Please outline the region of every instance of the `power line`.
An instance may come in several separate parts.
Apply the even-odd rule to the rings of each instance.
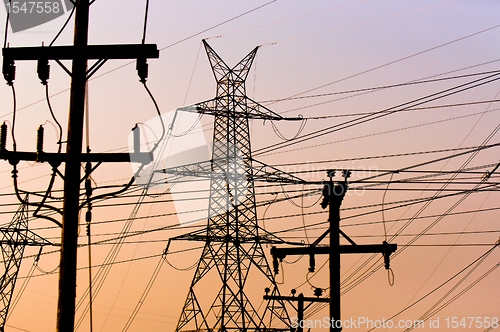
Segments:
[[[282,148],[300,143],[335,132],[384,117],[393,114],[403,111],[409,108],[417,106],[452,95],[496,81],[499,79],[498,74],[494,74],[486,77],[455,86],[420,98],[378,111],[370,115],[361,116],[352,120],[345,121],[341,123],[308,133],[286,142],[271,144],[266,147],[255,150],[254,156],[268,153]]]
[[[407,86],[438,82],[469,77],[490,74],[495,73],[500,71],[497,70],[495,71],[489,71],[470,74],[459,75],[455,76],[433,79],[427,79],[419,80],[408,82],[389,85],[357,89],[335,92],[312,95],[290,97],[286,98],[270,100],[261,101],[261,103],[267,104],[268,103],[275,103],[283,101],[287,101],[303,99],[316,98],[329,96],[336,95],[347,94],[359,92],[374,91],[385,89]],[[350,116],[348,115],[338,115],[341,116]],[[500,60],[494,60],[499,62]],[[356,115],[360,115],[359,113]]]

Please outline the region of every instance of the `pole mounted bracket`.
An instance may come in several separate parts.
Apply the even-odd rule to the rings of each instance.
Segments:
[[[59,64],[68,75],[72,76],[71,71],[60,61],[78,59],[97,60],[87,71],[86,76],[87,80],[110,59],[140,59],[144,61],[149,58],[159,58],[159,51],[156,44],[116,44],[114,45],[88,45],[84,47],[70,46],[31,47],[3,48],[2,53],[4,60],[3,70],[5,78],[8,82],[13,82],[15,71],[14,61],[41,60],[45,61],[52,60]]]
[[[115,162],[119,163],[124,162],[134,162],[141,163],[145,165],[149,164],[153,159],[153,155],[149,152],[137,152],[135,153],[82,153],[80,159],[81,162],[95,162],[99,163],[108,162]],[[66,153],[51,153],[43,152],[39,153],[35,152],[9,151],[5,149],[0,151],[0,159],[7,160],[12,164],[21,161],[47,162],[52,165],[59,165],[62,163],[67,161]]]
[[[315,255],[330,254],[331,249],[330,246],[312,246],[302,247],[278,248],[273,246],[271,249],[271,254],[273,258],[273,266],[275,274],[278,274],[279,261],[282,261],[287,255]],[[383,244],[368,244],[364,245],[360,244],[356,245],[340,245],[338,249],[340,254],[351,254],[374,253],[382,253],[384,257],[384,262],[387,269],[389,266],[390,255],[397,250],[397,244],[389,243],[384,241]]]
[[[85,47],[69,46],[64,46],[18,47],[12,48],[8,47],[2,49],[2,55],[6,58],[13,61],[34,60],[42,59],[51,60],[72,60],[76,58],[83,58],[89,60],[133,59],[142,58],[159,58],[159,51],[156,44],[117,44],[113,45],[89,45]]]

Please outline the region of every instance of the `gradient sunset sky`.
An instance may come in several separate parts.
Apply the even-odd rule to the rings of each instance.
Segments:
[[[326,179],[326,168],[352,169],[351,189],[342,204],[342,230],[360,244],[381,243],[384,239],[384,220],[389,239],[401,229],[402,233],[390,242],[398,243],[400,252],[391,263],[396,284],[390,287],[386,270],[376,269],[380,257],[371,260],[369,255],[342,256],[342,319],[365,317],[372,320],[387,319],[423,297],[494,247],[500,236],[498,170],[484,182],[485,172],[492,171],[500,160],[499,146],[444,159],[482,145],[499,144],[500,106],[500,40],[499,1],[489,0],[368,0],[182,1],[150,0],[146,42],[159,45],[160,59],[150,60],[148,85],[163,113],[215,97],[215,81],[201,42],[204,38],[231,68],[255,47],[260,46],[246,83],[247,95],[286,117],[301,115],[308,119],[301,136],[329,127],[311,139],[273,149],[265,147],[282,142],[269,121],[253,120],[251,126],[253,157],[309,180]],[[94,302],[94,331],[123,331],[155,269],[169,238],[204,226],[204,222],[182,223],[172,196],[159,189],[146,198],[113,265]],[[153,103],[138,80],[134,62],[109,60],[89,82],[89,139],[92,152],[128,151],[130,129],[137,123],[153,123],[157,118]],[[499,264],[500,254],[496,248],[460,283],[470,268],[394,319],[416,320],[443,305],[483,276],[483,280],[431,317],[440,320],[440,331],[457,331],[446,327],[447,317],[500,317],[499,270],[488,271]],[[149,294],[128,331],[174,331],[195,270],[181,271],[197,263],[202,243],[174,242]],[[327,213],[316,203],[321,193],[288,201],[280,199],[320,186],[260,187],[257,202],[278,201],[258,208],[260,226],[287,240],[310,242],[326,230]],[[38,267],[7,322],[7,331],[54,331],[56,320],[58,247],[44,248]],[[18,61],[15,85],[17,97],[16,137],[18,150],[34,151],[38,125],[45,124],[45,151],[56,151],[56,130],[45,101],[45,90],[37,78],[35,62]],[[143,31],[145,1],[96,0],[91,6],[89,44],[141,43]],[[94,206],[92,260],[93,266],[101,265],[138,201],[137,190],[126,197],[104,201]],[[284,296],[294,288],[308,296],[313,296],[312,286],[328,289],[327,257],[317,257],[317,274],[307,275],[307,257],[293,264],[284,263],[277,278]],[[7,32],[10,47],[48,45],[68,18],[68,13],[56,20],[20,33]],[[55,62],[51,62],[50,96],[55,115],[66,131],[70,78]],[[13,194],[10,164],[0,162],[0,185],[3,203],[0,207],[0,225],[9,224],[19,204]],[[50,165],[21,162],[19,180],[24,190],[44,191],[49,181]],[[93,177],[95,186],[121,185],[134,174],[131,165],[102,165]],[[89,285],[87,247],[79,249],[78,302]],[[30,228],[54,242],[60,241],[60,230],[47,220],[31,219]],[[13,102],[10,86],[0,86],[0,118],[11,126]],[[14,297],[27,277],[39,248],[28,247],[25,253]],[[257,278],[246,281],[254,303],[260,306],[266,285]],[[334,127],[369,113],[390,109],[400,111],[359,124]],[[196,140],[204,138],[209,152],[212,117],[202,116]],[[288,139],[299,131],[300,122],[275,122],[278,131]],[[482,190],[473,192],[462,201],[464,193],[436,199],[429,205],[406,203],[473,189],[480,182]],[[85,297],[76,315],[80,332],[89,330],[88,315],[82,316],[88,301]],[[54,45],[71,45],[74,23],[72,19]],[[328,315],[328,307],[309,312],[308,319],[321,319]],[[205,209],[203,196],[192,202],[192,209]],[[421,104],[412,101],[438,93],[434,99]],[[80,227],[80,244],[86,244],[85,226]],[[449,185],[450,172],[465,168]],[[195,120],[180,116],[188,129]],[[0,22],[5,22],[5,10],[0,10]],[[216,279],[214,275],[207,276],[207,286]],[[11,149],[13,139],[9,136],[6,148]],[[194,221],[200,214],[185,214]],[[289,308],[290,317],[296,317],[295,309]],[[366,327],[344,331],[368,331]]]

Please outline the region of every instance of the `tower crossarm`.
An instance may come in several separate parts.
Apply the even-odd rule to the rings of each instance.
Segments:
[[[228,111],[229,110],[220,109],[219,105],[223,100],[227,99],[228,96],[220,95],[215,98],[189,106],[178,108],[179,112],[180,111],[217,116],[224,116],[234,118],[241,118],[254,119],[278,121],[302,121],[304,120],[302,116],[296,117],[284,117],[276,113],[270,109],[251,99],[245,96],[239,103],[244,106],[241,110],[235,109]]]
[[[212,160],[207,160],[205,161],[199,162],[177,166],[163,169],[157,171],[165,174],[189,177],[210,178],[212,173],[213,173],[212,168]]]
[[[304,120],[302,116],[294,117],[284,117],[276,113],[270,109],[255,101],[250,98],[246,97],[245,96],[248,111],[251,114],[259,115],[256,117],[252,117],[254,118],[266,120],[271,120],[280,121],[284,120],[289,121],[302,121]]]
[[[255,181],[274,182],[280,183],[303,184],[308,184],[305,180],[288,173],[275,167],[271,166],[259,161],[252,159],[253,169],[254,167],[254,173],[253,177]]]
[[[256,160],[252,159],[253,173],[253,181],[271,182],[295,184],[307,184],[307,181],[284,171],[272,166]],[[210,179],[212,176],[214,171],[211,159],[205,161],[199,162],[162,169],[157,171],[166,174],[179,176],[192,177],[206,178]]]
[[[0,245],[11,245],[18,246],[16,245],[31,246],[40,246],[53,245],[52,243],[29,230],[11,227],[0,227],[0,234],[2,234],[2,238],[0,240]]]
[[[230,242],[235,239],[227,237],[208,235],[206,229],[203,229],[198,231],[194,231],[171,238],[171,240],[186,241],[211,242],[216,243],[223,243]],[[259,233],[260,235],[252,237],[246,238],[239,237],[238,240],[239,243],[250,243],[259,242],[265,244],[288,244],[286,242],[275,235],[259,227]]]

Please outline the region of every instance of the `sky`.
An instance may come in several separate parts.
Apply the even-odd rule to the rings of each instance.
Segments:
[[[231,68],[256,47],[260,46],[246,82],[246,95],[285,117],[305,117],[304,129],[297,121],[250,121],[253,158],[310,181],[326,180],[326,169],[351,169],[350,187],[341,207],[341,229],[359,244],[381,243],[386,237],[400,247],[391,264],[395,285],[389,285],[387,270],[377,268],[381,256],[351,255],[342,257],[342,319],[383,320],[413,305],[392,320],[396,323],[428,317],[440,323],[439,331],[455,331],[451,322],[465,318],[463,330],[485,331],[485,322],[500,316],[498,279],[499,248],[491,250],[499,238],[498,208],[498,171],[484,178],[499,163],[499,147],[492,146],[473,154],[471,148],[498,143],[500,85],[497,76],[500,63],[498,3],[492,0],[419,1],[371,0],[302,1],[297,0],[255,1],[168,1],[150,0],[145,42],[158,45],[160,59],[149,59],[148,86],[167,120],[177,108],[215,98],[215,80],[201,42],[204,38]],[[206,216],[206,194],[186,201],[173,193],[183,186],[167,181],[149,191],[141,206],[137,204],[141,186],[126,195],[94,204],[92,236],[92,277],[97,281],[99,270],[131,215],[136,214],[127,236],[93,302],[93,328],[100,331],[174,331],[192,278],[202,242],[173,241],[165,262],[161,257],[169,238],[203,227]],[[132,126],[139,122],[144,129],[143,151],[150,149],[158,119],[155,107],[137,76],[134,61],[118,60],[108,61],[88,82],[88,141],[93,152],[128,152]],[[311,242],[327,229],[327,213],[319,207],[320,186],[259,186],[257,194],[259,226],[287,240]],[[55,331],[57,296],[58,247],[45,247],[30,279],[37,248],[27,246],[14,293],[14,299],[29,279],[7,321],[7,331]],[[17,61],[15,137],[18,151],[35,151],[37,127],[45,125],[45,151],[57,151],[57,130],[45,101],[45,89],[37,79],[35,62]],[[89,44],[140,44],[143,34],[145,1],[95,0],[90,9]],[[327,257],[317,257],[317,273],[307,275],[308,258],[287,258],[276,277],[283,296],[294,290],[313,297],[313,287],[328,289]],[[207,155],[211,149],[213,118],[207,114],[199,120],[181,112],[179,134],[194,126],[190,132],[172,139],[172,144],[204,147]],[[67,129],[70,78],[55,62],[51,62],[50,102],[64,133]],[[68,13],[50,22],[21,32],[7,31],[9,47],[49,45],[68,17]],[[126,164],[101,165],[92,176],[96,192],[108,192],[133,176],[133,166]],[[77,300],[83,303],[77,312],[78,331],[89,331],[89,315],[83,313],[89,299],[83,295],[89,284],[88,245],[79,248]],[[46,164],[19,163],[20,188],[29,191],[45,191],[52,169]],[[9,224],[20,202],[15,199],[9,162],[0,162],[0,186],[4,204],[0,206],[0,225]],[[57,244],[60,240],[60,229],[48,220],[31,218],[30,229]],[[0,85],[0,117],[11,128],[14,107],[11,86]],[[261,304],[265,286],[258,277],[247,280],[247,288],[257,306]],[[157,266],[161,264],[155,281],[131,325],[127,325]],[[53,45],[71,45],[74,23],[72,19]],[[328,316],[328,308],[307,311],[309,322]],[[86,229],[81,225],[79,244],[87,243]],[[487,252],[484,259],[442,285]],[[370,331],[366,324],[346,331]],[[469,328],[470,317],[483,325]],[[306,190],[312,195],[288,199]],[[180,213],[189,208],[202,210],[197,213]],[[479,184],[482,190],[463,195]],[[296,317],[295,309],[288,307],[289,317]],[[5,10],[0,10],[0,22],[5,22]],[[63,183],[58,178],[54,189],[61,189]],[[425,198],[447,195],[426,203]],[[310,331],[326,330],[316,324]],[[7,150],[13,146],[9,133]],[[270,247],[263,246],[269,260]],[[169,159],[168,151],[158,158]],[[210,274],[207,284],[217,279]]]

